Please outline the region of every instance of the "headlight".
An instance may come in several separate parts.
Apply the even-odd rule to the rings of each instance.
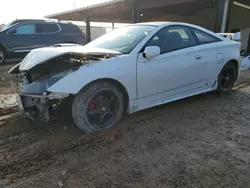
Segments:
[[[73,70],[70,70],[63,72],[53,75],[49,77],[43,78],[32,83],[26,87],[21,91],[21,93],[34,94],[40,94],[47,90],[47,89],[53,85],[61,79],[69,74],[73,72]]]
[[[61,79],[70,73],[72,72],[63,72],[52,76],[45,81],[47,81],[46,84],[46,89],[53,85]]]

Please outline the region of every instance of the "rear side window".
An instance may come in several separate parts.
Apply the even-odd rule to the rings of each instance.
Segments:
[[[36,30],[36,25],[34,24],[24,24],[26,25],[22,25],[16,28],[16,34],[34,34]]]
[[[200,44],[205,44],[212,43],[220,41],[219,39],[209,34],[202,31],[195,29],[191,29],[195,32],[194,33],[198,40]]]
[[[79,27],[75,25],[71,24],[61,24],[62,31],[65,33],[70,34],[77,34],[81,33],[81,31]]]
[[[47,23],[40,23],[36,24],[36,33],[54,33],[59,31],[59,28],[57,24]]]

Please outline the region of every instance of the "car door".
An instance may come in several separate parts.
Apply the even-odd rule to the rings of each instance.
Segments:
[[[218,70],[221,70],[224,62],[224,54],[225,48],[220,44],[221,40],[207,33],[197,29],[193,28],[191,28],[192,32],[193,32],[194,36],[198,42],[198,48],[206,53],[207,59],[207,65],[205,77],[206,81],[206,83],[212,82],[217,79],[219,73]]]
[[[137,71],[138,101],[140,105],[145,105],[148,103],[154,103],[154,101],[159,100],[179,94],[197,88],[201,87],[204,83],[206,68],[206,55],[197,44],[197,42],[188,27],[180,26],[168,26],[157,33],[151,38],[145,46],[158,46],[162,50],[160,55],[150,59],[144,58],[142,53],[139,54],[138,59]]]
[[[36,29],[36,25],[32,23],[24,23],[13,27],[7,32],[8,36],[8,47],[10,51],[19,53],[26,52],[27,52],[34,48],[34,46],[37,42],[37,40],[35,36]]]

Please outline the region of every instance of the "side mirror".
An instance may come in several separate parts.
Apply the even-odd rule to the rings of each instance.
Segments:
[[[232,35],[232,40],[239,41],[241,40],[241,33],[239,32],[236,33]]]
[[[8,32],[8,34],[13,35],[17,33],[17,31],[14,27],[14,29],[10,29]]]
[[[148,46],[150,47],[146,47],[143,53],[143,57],[146,58],[152,58],[157,56],[160,55],[160,48],[157,46]]]

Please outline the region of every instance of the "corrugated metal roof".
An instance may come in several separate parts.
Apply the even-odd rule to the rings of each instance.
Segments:
[[[62,12],[49,15],[45,16],[45,18],[51,18],[59,16],[66,14],[75,13],[81,11],[82,11],[93,8],[100,7],[106,5],[113,4],[118,2],[122,2],[125,0],[104,0],[100,3],[98,3],[86,6],[79,8],[78,8],[71,10]]]

